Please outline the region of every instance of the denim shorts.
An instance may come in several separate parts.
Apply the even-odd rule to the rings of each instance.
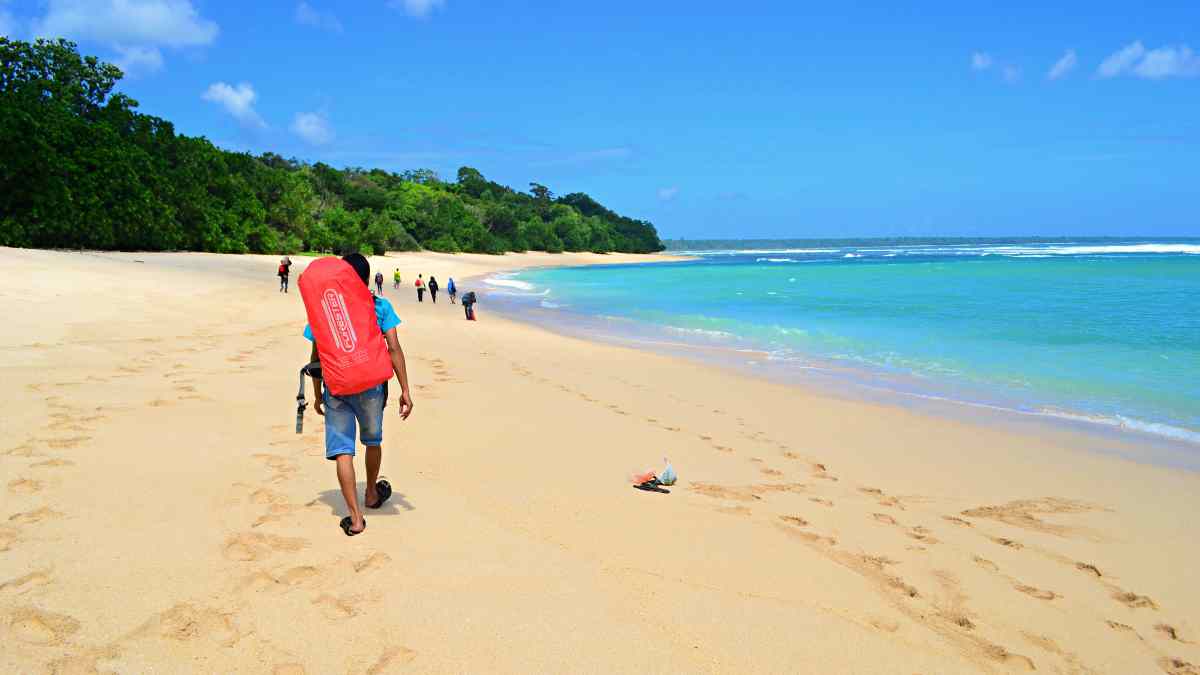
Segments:
[[[324,394],[326,455],[327,459],[334,459],[340,455],[354,456],[356,447],[355,438],[356,422],[360,429],[360,441],[367,446],[382,444],[383,436],[382,426],[385,400],[384,385],[381,384],[356,394],[340,396],[333,396],[327,389]]]

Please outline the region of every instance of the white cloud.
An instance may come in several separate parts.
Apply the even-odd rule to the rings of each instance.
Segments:
[[[211,85],[202,96],[203,100],[219,104],[232,116],[246,127],[265,128],[266,124],[253,107],[257,95],[250,83],[242,82],[235,87],[223,82],[218,82]]]
[[[143,74],[158,72],[163,68],[163,58],[161,52],[156,47],[143,47],[135,46],[129,47],[118,45],[114,47],[118,54],[114,62],[127,76],[134,77]]]
[[[1097,71],[1097,76],[1103,78],[1111,78],[1124,75],[1131,75],[1139,78],[1156,80],[1174,77],[1200,77],[1200,56],[1196,55],[1188,45],[1170,45],[1147,51],[1140,41],[1135,41],[1111,55],[1102,62]]]
[[[314,27],[333,32],[340,33],[344,31],[343,26],[338,18],[331,12],[323,12],[314,8],[306,2],[302,0],[297,7],[295,14],[295,19],[297,23]]]
[[[435,10],[440,8],[445,5],[445,0],[389,0],[388,6],[394,9],[399,9],[411,16],[423,18],[428,16]]]
[[[301,112],[296,114],[290,127],[291,131],[312,145],[325,145],[333,140],[334,135],[327,119],[323,114],[312,112]]]
[[[212,44],[218,33],[218,24],[200,16],[189,0],[48,0],[47,14],[35,23],[34,34],[49,37],[66,37],[129,45],[182,47]]]
[[[1145,49],[1140,41],[1135,41],[1103,60],[1097,71],[1097,75],[1102,78],[1116,77],[1129,71],[1145,53]]]
[[[971,70],[980,71],[986,70],[992,66],[994,61],[990,54],[983,52],[974,52],[971,56]]]
[[[1055,62],[1047,74],[1047,78],[1051,80],[1058,80],[1070,73],[1077,65],[1077,57],[1076,53],[1073,49],[1067,51],[1060,59]]]
[[[1010,65],[1003,67],[1002,75],[1005,81],[1011,84],[1014,84],[1020,81],[1022,74],[1020,68]]]
[[[660,188],[657,192],[658,199],[661,201],[669,201],[673,200],[678,196],[680,189],[674,185],[669,187]]]
[[[1170,77],[1193,77],[1200,76],[1200,59],[1187,45],[1181,46],[1167,46],[1152,50],[1146,53],[1141,61],[1134,69],[1134,74],[1140,77],[1148,79],[1162,79]]]

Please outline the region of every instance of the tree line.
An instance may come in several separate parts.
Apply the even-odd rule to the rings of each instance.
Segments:
[[[65,40],[18,41],[0,37],[0,246],[145,250],[190,250],[228,253],[353,252],[380,254],[388,250],[501,253],[522,250],[652,252],[664,249],[652,223],[618,215],[581,192],[556,197],[546,186],[531,182],[528,194],[493,182],[471,167],[460,168],[453,183],[426,169],[401,172],[311,164],[268,152],[260,156],[223,150],[204,138],[177,134],[170,121],[137,112],[137,101],[113,90],[124,74],[116,66],[79,53],[75,44]]]

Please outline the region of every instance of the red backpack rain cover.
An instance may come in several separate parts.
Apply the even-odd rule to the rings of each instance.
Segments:
[[[377,321],[373,297],[352,266],[338,258],[328,257],[316,260],[300,275],[298,283],[320,359],[325,384],[333,395],[347,395],[361,392],[390,379],[393,372],[387,345]]]

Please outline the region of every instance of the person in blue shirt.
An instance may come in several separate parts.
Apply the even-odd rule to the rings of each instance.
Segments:
[[[457,293],[457,289],[454,281],[452,277],[448,279],[447,288],[447,292],[451,303],[454,304]]]
[[[356,421],[360,428],[359,439],[366,448],[367,480],[363,503],[367,508],[379,509],[391,495],[391,485],[378,479],[381,465],[383,432],[383,411],[386,400],[385,384],[380,384],[365,391],[350,395],[334,396],[326,390],[323,396],[320,378],[314,374],[315,412],[325,417],[326,458],[335,461],[338,481],[350,514],[342,520],[341,527],[347,536],[358,535],[367,526],[357,499],[354,463]],[[389,301],[379,296],[373,296],[374,306],[378,326],[384,336],[390,354],[393,370],[401,389],[399,413],[402,420],[408,419],[413,409],[404,355],[398,340],[396,328],[401,322]],[[370,272],[369,261],[359,253],[344,256],[345,261],[353,267],[365,285],[369,286]],[[312,342],[310,362],[319,362],[319,355],[311,326],[305,325],[304,336]]]

